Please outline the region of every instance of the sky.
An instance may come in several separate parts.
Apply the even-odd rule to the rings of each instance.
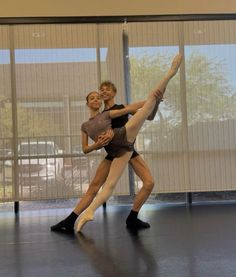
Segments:
[[[39,63],[61,63],[68,62],[66,63],[75,62],[96,62],[97,58],[96,48],[66,48],[60,49],[15,49],[15,60],[16,64]],[[236,44],[215,44],[213,45],[186,45],[184,50],[186,59],[187,60],[193,52],[207,56],[210,60],[215,59],[223,64],[229,84],[236,89]],[[175,55],[178,51],[178,46],[163,46],[159,47],[141,47],[129,48],[129,56],[141,57],[146,54],[151,56],[160,54],[163,55]],[[2,49],[0,52],[0,64],[10,64],[10,49]],[[100,53],[101,61],[105,63],[107,54],[107,48],[101,48]]]

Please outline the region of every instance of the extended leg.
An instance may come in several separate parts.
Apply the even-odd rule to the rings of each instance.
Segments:
[[[155,105],[152,111],[147,118],[147,120],[151,120],[150,121],[154,119],[158,110],[159,106],[159,104],[164,100],[162,99],[158,100],[157,100]],[[164,94],[165,90],[165,89],[161,92]]]
[[[182,56],[183,55],[179,54],[173,59],[172,64],[170,69],[167,73],[158,84],[154,90],[150,93],[143,107],[134,114],[134,115],[125,125],[127,133],[127,137],[128,141],[133,142],[135,139],[138,133],[144,122],[148,117],[153,110],[156,104],[156,102],[161,100],[163,95],[161,92],[163,92],[167,86],[167,85],[171,79],[177,72],[182,60]]]
[[[77,227],[77,232],[79,232],[86,223],[87,222],[93,220],[94,213],[98,207],[102,205],[111,195],[117,182],[122,174],[132,154],[132,152],[126,152],[125,154],[118,158],[116,158],[112,161],[112,165],[106,181],[102,189],[102,191],[97,194],[97,196],[90,205],[81,216]]]
[[[104,159],[99,165],[96,172],[95,176],[90,184],[88,189],[84,196],[81,199],[77,204],[72,213],[63,220],[58,223],[55,225],[51,226],[51,231],[62,232],[73,232],[74,230],[74,224],[80,214],[89,206],[99,190],[104,183],[108,175],[110,169],[111,163],[111,161]]]

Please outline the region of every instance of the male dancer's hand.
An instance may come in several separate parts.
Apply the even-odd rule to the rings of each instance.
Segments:
[[[160,91],[161,90],[157,90],[154,92],[156,99],[156,101],[159,102],[163,101],[163,98],[164,92]]]
[[[112,129],[110,129],[108,130],[102,134],[100,135],[99,135],[97,143],[98,141],[101,146],[102,147],[107,145],[112,139],[114,135],[114,133]]]

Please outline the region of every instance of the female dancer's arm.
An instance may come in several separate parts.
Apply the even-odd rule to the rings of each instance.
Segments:
[[[110,142],[114,135],[113,131],[114,130],[110,129],[108,130],[99,136],[97,141],[89,145],[88,142],[88,136],[85,132],[81,131],[82,145],[82,149],[85,155],[95,150],[101,149],[101,148],[105,146]]]

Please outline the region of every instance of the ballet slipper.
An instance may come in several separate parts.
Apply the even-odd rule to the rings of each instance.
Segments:
[[[80,232],[85,224],[89,221],[93,221],[94,217],[94,215],[92,211],[88,210],[87,210],[80,216],[79,220],[76,230],[76,232]]]

